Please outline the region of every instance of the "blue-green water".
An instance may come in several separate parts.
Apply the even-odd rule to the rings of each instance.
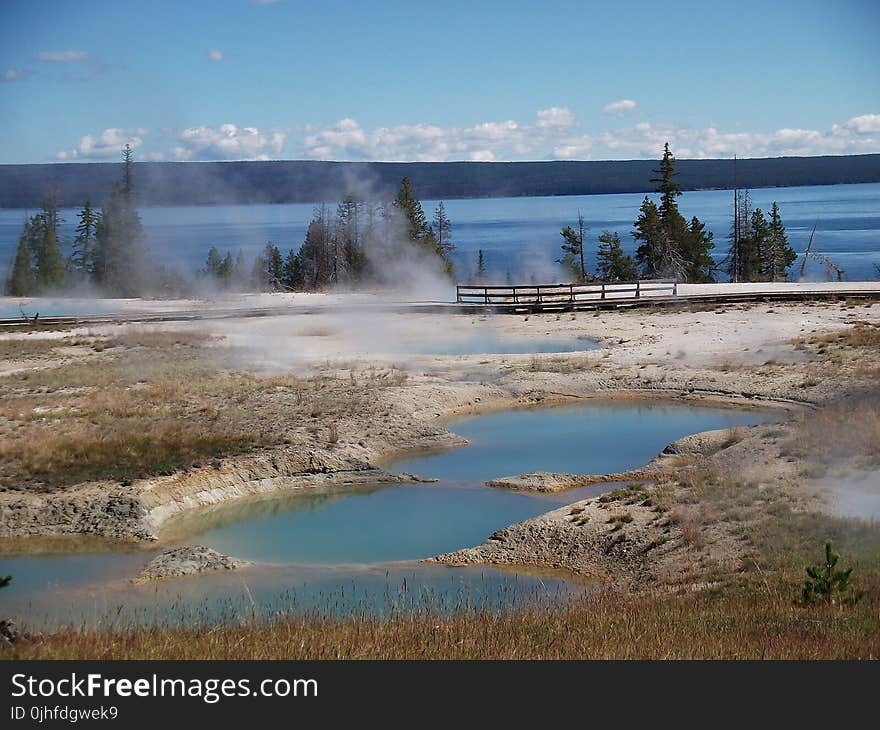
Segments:
[[[0,597],[14,614],[41,621],[96,620],[121,607],[145,617],[222,617],[252,598],[259,611],[331,609],[344,613],[394,608],[401,601],[418,602],[429,596],[440,606],[453,607],[468,599],[495,607],[527,600],[559,600],[583,589],[558,578],[539,578],[487,569],[462,569],[406,562],[480,543],[503,527],[608,489],[600,484],[557,494],[518,493],[482,486],[486,479],[537,470],[607,473],[641,466],[672,440],[697,431],[755,424],[774,417],[763,412],[675,405],[591,403],[572,407],[516,410],[458,420],[450,428],[471,441],[468,447],[401,460],[391,468],[441,479],[438,483],[361,488],[324,494],[296,494],[240,501],[190,515],[170,527],[179,543],[205,545],[237,557],[269,565],[226,574],[160,582],[153,586],[133,587],[127,583],[156,551],[90,544],[83,552],[61,551],[0,558],[0,574],[13,574],[13,583]]]

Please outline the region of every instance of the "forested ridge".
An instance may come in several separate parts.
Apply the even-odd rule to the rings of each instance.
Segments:
[[[424,199],[573,195],[653,191],[654,160],[600,161],[379,163],[374,162],[286,161],[186,162],[135,162],[141,205],[169,205],[314,202],[340,200],[355,182],[375,194],[394,193],[403,177],[408,177]],[[0,208],[34,208],[40,206],[50,185],[60,190],[59,206],[80,206],[84,200],[102,200],[109,195],[120,171],[118,162],[0,165]],[[880,154],[848,156],[794,157],[737,160],[736,174],[740,187],[751,188],[880,182]],[[733,160],[678,160],[678,180],[682,190],[731,188],[733,180]]]

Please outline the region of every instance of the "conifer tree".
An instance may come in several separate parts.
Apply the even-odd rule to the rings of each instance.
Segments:
[[[6,287],[6,293],[11,296],[28,296],[35,292],[35,273],[33,268],[31,247],[28,232],[28,224],[26,223],[20,237],[14,261]]]
[[[476,271],[475,278],[477,283],[483,283],[486,279],[486,270],[484,253],[482,249],[478,250]]]
[[[686,264],[686,281],[696,283],[709,283],[714,281],[714,271],[716,264],[710,252],[714,248],[713,233],[705,228],[705,225],[695,215],[690,222],[684,237],[682,254]]]
[[[289,289],[294,290],[300,290],[304,288],[305,281],[301,259],[299,254],[293,250],[290,250],[284,263],[282,283]]]
[[[283,258],[280,249],[271,242],[266,245],[263,255],[265,268],[266,279],[270,287],[274,289],[278,287],[283,277]]]
[[[448,255],[450,251],[444,251],[441,247],[433,229],[428,223],[421,204],[408,177],[404,177],[401,181],[401,185],[393,206],[402,214],[408,239],[419,246],[426,252],[438,256],[442,261],[447,273],[451,278],[454,272],[454,266]]]
[[[55,229],[49,226],[47,220],[37,215],[41,219],[39,225],[39,241],[36,258],[36,285],[39,291],[45,292],[56,290],[64,285],[65,275],[63,260],[58,246]]]
[[[584,242],[587,229],[582,213],[578,211],[577,231],[568,225],[561,230],[563,241],[561,245],[563,256],[556,261],[569,271],[576,281],[584,281],[588,278],[585,265]]]
[[[765,259],[763,263],[763,272],[768,281],[776,281],[785,280],[787,269],[795,262],[797,255],[789,244],[786,231],[779,211],[778,204],[774,201],[772,205],[769,226],[769,234],[766,249]]]
[[[215,278],[219,278],[222,264],[223,263],[218,249],[214,246],[212,246],[209,251],[206,260],[204,274],[209,277]]]
[[[607,230],[598,236],[599,245],[597,251],[597,269],[599,278],[605,281],[630,281],[636,279],[635,263],[630,255],[625,255],[621,247],[619,234]]]
[[[95,240],[98,222],[98,214],[93,208],[90,200],[86,200],[82,209],[77,215],[79,219],[76,229],[76,235],[72,244],[71,264],[74,271],[84,277],[93,274]]]
[[[440,201],[433,217],[433,228],[436,238],[438,247],[444,256],[448,257],[455,251],[455,247],[451,237],[452,224],[446,212],[444,202]]]
[[[146,283],[148,264],[145,246],[145,236],[142,223],[136,205],[133,184],[133,152],[127,144],[123,156],[123,181],[114,185],[102,208],[100,219],[96,227],[94,265],[94,279],[109,293],[136,296],[141,293]]]
[[[231,283],[235,265],[232,257],[231,252],[227,251],[226,255],[220,263],[217,270],[217,277],[225,287]]]
[[[650,277],[661,276],[696,282],[713,282],[714,261],[709,252],[713,247],[712,236],[695,216],[689,225],[680,212],[676,198],[682,194],[681,188],[675,179],[675,159],[667,142],[664,146],[664,152],[659,169],[655,171],[659,176],[650,181],[658,183],[657,191],[660,195],[660,205],[656,209],[656,215],[659,220],[659,231],[655,230],[653,211],[647,210],[644,203],[640,211],[640,217],[636,222],[636,228],[642,236],[634,236],[646,246],[638,257],[644,268],[644,275]]]

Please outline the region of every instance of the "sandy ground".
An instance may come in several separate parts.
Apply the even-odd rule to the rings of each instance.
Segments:
[[[331,450],[293,442],[282,451],[231,458],[221,465],[137,481],[125,487],[106,483],[84,484],[57,494],[0,493],[0,536],[91,533],[143,539],[153,537],[180,515],[223,501],[283,489],[333,489],[336,484],[395,478],[379,469],[401,453],[462,443],[443,424],[452,416],[520,405],[568,402],[591,398],[663,398],[708,400],[743,407],[777,405],[793,413],[835,400],[847,391],[876,384],[876,371],[850,362],[833,367],[802,339],[843,330],[859,322],[880,323],[880,306],[846,303],[758,304],[530,315],[395,314],[375,311],[358,295],[293,295],[292,302],[308,301],[310,314],[148,325],[211,333],[219,360],[256,373],[293,373],[355,380],[367,373],[391,367],[407,374],[397,387],[383,389],[375,410],[339,423],[340,440]],[[655,496],[641,492],[570,505],[495,536],[483,546],[438,558],[449,563],[487,562],[561,567],[581,573],[616,576],[622,572],[631,581],[684,578],[680,552],[694,547],[686,538],[688,519],[669,520],[676,493],[668,494],[665,507]],[[756,484],[793,482],[802,466],[781,457],[780,445],[790,433],[786,425],[756,429],[723,448],[707,447],[671,453],[646,467],[659,483],[668,485],[682,467],[706,466],[732,471]],[[595,340],[598,347],[570,353],[430,355],[431,344],[443,352],[450,341],[467,341],[474,350],[507,340]],[[720,527],[700,547],[714,563],[732,566],[743,558],[733,532]],[[58,364],[10,360],[0,363],[0,374]],[[87,330],[90,336],[107,336],[133,325],[104,325]],[[0,338],[58,337],[58,333],[15,333]],[[378,412],[389,418],[384,429],[370,427]],[[804,488],[803,502],[816,502],[816,493]]]

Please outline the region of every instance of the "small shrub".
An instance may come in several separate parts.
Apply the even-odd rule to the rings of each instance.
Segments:
[[[864,596],[863,592],[851,585],[850,580],[853,569],[852,567],[845,570],[836,570],[835,568],[840,556],[833,551],[832,544],[829,540],[825,545],[825,563],[819,565],[807,566],[806,571],[809,579],[805,581],[802,591],[802,603],[809,604],[819,600],[829,604],[838,603],[837,596],[842,604],[854,605]]]

